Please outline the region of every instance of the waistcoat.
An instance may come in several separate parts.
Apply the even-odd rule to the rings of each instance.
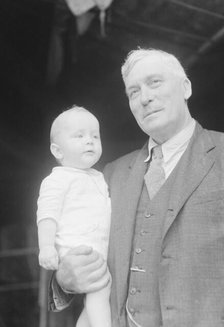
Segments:
[[[172,173],[152,200],[149,199],[148,193],[145,184],[143,186],[142,192],[140,197],[136,214],[136,220],[131,262],[129,280],[129,287],[127,299],[127,308],[133,320],[142,327],[160,327],[162,324],[159,293],[159,265],[161,256],[162,232],[165,216],[168,207],[170,194],[177,169],[174,169]],[[129,326],[132,326],[131,321]]]

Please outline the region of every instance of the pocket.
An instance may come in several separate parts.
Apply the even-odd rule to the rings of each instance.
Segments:
[[[224,190],[222,189],[223,190],[219,190],[207,193],[204,194],[196,197],[192,200],[192,203],[197,204],[201,204],[210,202],[214,201],[218,201],[223,200],[224,202]]]

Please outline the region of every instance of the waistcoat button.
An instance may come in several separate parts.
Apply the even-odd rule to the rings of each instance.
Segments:
[[[128,310],[133,317],[135,314],[135,310],[133,308],[129,308]]]
[[[150,213],[146,211],[145,214],[145,218],[150,218],[151,216],[151,214]]]
[[[138,254],[140,254],[142,251],[142,249],[140,248],[136,248],[135,252]]]
[[[132,287],[130,291],[131,296],[132,295],[136,294],[137,290],[135,287]]]

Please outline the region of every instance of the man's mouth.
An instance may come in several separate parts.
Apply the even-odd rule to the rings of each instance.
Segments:
[[[151,111],[150,111],[144,114],[143,118],[145,119],[146,118],[152,115],[161,111],[163,109],[156,109]]]

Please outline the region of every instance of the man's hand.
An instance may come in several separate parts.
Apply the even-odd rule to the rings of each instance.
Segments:
[[[85,293],[94,292],[99,290],[105,287],[108,283],[110,279],[110,274],[107,267],[107,263],[99,253],[95,251],[89,246],[82,245],[69,251],[63,258],[59,265],[58,271],[56,273],[56,277],[59,284],[63,289],[73,292],[78,293]]]

